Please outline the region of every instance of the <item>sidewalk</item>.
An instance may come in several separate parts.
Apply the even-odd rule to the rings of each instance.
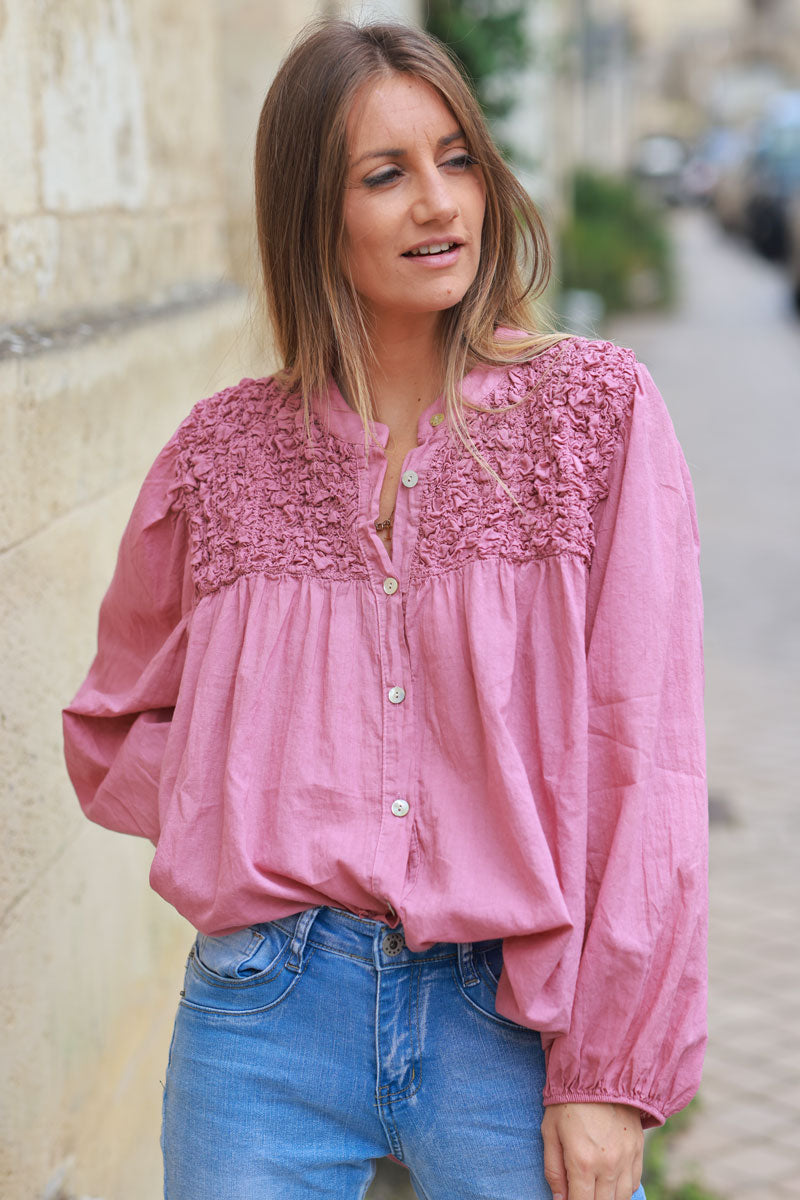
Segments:
[[[711,819],[710,1037],[697,1116],[676,1141],[671,1168],[675,1182],[694,1177],[725,1200],[800,1200],[800,889],[797,848],[800,843],[800,480],[800,322],[792,315],[782,272],[719,233],[705,212],[673,213],[685,295],[680,311],[669,318],[637,317],[613,322],[602,335],[631,348],[648,366],[667,403],[693,475],[700,523],[706,616],[706,701]]]

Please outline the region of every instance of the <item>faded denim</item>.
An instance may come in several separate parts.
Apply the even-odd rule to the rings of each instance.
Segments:
[[[325,905],[219,938],[199,934],[190,952],[170,1049],[163,1107],[164,1200],[356,1200],[365,1196],[380,1157],[391,1153],[408,1167],[412,1184],[421,1200],[552,1200],[544,1175],[540,1129],[545,1069],[540,1034],[494,1013],[494,998],[502,962],[502,940],[438,944],[416,954],[405,947],[402,930]],[[632,1200],[645,1200],[640,1188]]]

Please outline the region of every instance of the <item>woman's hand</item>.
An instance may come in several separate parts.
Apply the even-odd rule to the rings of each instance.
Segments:
[[[641,1181],[644,1136],[639,1109],[625,1104],[581,1102],[547,1105],[541,1128],[544,1145],[544,1174],[556,1200],[630,1200]]]

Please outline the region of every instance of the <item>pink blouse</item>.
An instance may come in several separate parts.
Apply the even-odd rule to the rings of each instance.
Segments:
[[[92,821],[155,843],[150,884],[200,931],[219,934],[324,903],[403,924],[408,948],[503,937],[504,964],[496,999],[497,1013],[541,1032],[547,1058],[545,1101],[620,1101],[640,1107],[647,1127],[685,1106],[697,1090],[706,1039],[707,814],[703,720],[702,614],[694,501],[688,471],[664,404],[649,372],[631,349],[574,336],[519,367],[473,370],[462,383],[465,396],[491,407],[522,399],[512,411],[466,414],[475,442],[521,503],[518,508],[454,438],[435,401],[419,417],[417,446],[406,457],[396,503],[391,559],[374,525],[387,458],[375,444],[365,456],[361,423],[335,387],[314,402],[312,444],[305,439],[300,401],[269,378],[248,379],[196,404],[147,474],[121,542],[115,573],[100,610],[98,649],[87,678],[64,713],[65,759],[82,807]],[[375,423],[381,448],[389,428]]]

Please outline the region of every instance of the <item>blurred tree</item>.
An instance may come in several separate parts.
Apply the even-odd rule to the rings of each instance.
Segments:
[[[461,61],[487,117],[492,120],[506,116],[515,103],[514,74],[530,63],[534,51],[524,25],[530,3],[508,0],[428,0],[425,28],[449,46]]]
[[[662,209],[651,202],[634,179],[605,173],[582,165],[573,172],[573,214],[561,231],[559,253],[561,282],[564,289],[587,289],[601,296],[608,314],[646,307],[667,309],[674,303],[676,283],[672,244]]]

